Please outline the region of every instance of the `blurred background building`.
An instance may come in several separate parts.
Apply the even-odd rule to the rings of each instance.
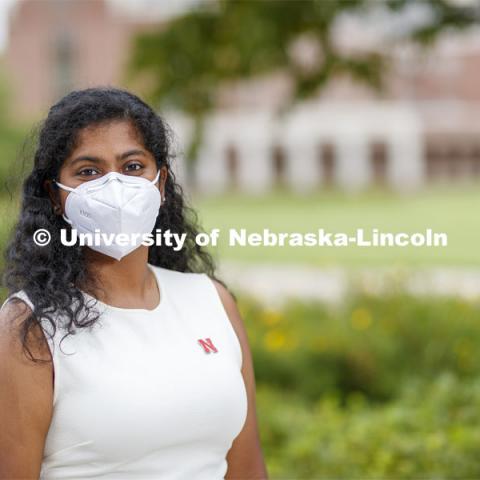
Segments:
[[[480,36],[476,30],[461,34],[444,34],[429,53],[411,45],[396,45],[391,51],[392,67],[385,89],[380,93],[343,79],[331,83],[316,97],[298,105],[281,118],[274,113],[291,86],[287,78],[277,73],[244,82],[219,92],[219,108],[206,120],[206,130],[194,176],[196,187],[205,192],[219,192],[235,188],[248,192],[263,192],[280,183],[298,191],[308,191],[328,184],[353,191],[374,184],[388,185],[398,189],[408,190],[429,182],[463,180],[480,176],[480,90],[476,81],[480,72]],[[130,2],[95,0],[74,1],[44,0],[19,0],[11,5],[5,51],[6,68],[13,88],[16,115],[25,118],[37,118],[45,114],[49,105],[71,89],[103,84],[122,85],[125,62],[129,55],[133,36],[139,31],[160,26],[195,2],[178,2],[175,11],[171,2]],[[336,40],[344,49],[383,48],[382,38],[389,26],[396,27],[390,18],[381,17],[366,19],[345,18],[336,25]],[[179,112],[168,112],[168,118],[183,145],[190,133],[189,120]],[[307,39],[295,46],[298,59],[307,62],[315,53]],[[181,176],[184,167],[181,163],[177,168]]]

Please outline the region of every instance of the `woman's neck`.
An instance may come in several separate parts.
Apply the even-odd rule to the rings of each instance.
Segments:
[[[86,255],[86,260],[89,276],[94,278],[99,288],[94,292],[86,292],[105,303],[123,308],[152,308],[159,303],[159,295],[155,278],[148,266],[148,247],[140,246],[119,261],[98,252],[87,248]]]

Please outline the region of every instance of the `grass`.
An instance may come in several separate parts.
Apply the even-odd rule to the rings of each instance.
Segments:
[[[209,197],[192,197],[192,202],[198,210],[200,218],[206,231],[215,228],[220,228],[219,247],[210,250],[223,259],[235,260],[243,262],[280,262],[322,266],[346,266],[351,267],[400,265],[409,267],[418,266],[451,266],[474,267],[480,265],[480,216],[477,209],[480,205],[480,183],[455,187],[437,186],[407,195],[397,194],[376,189],[354,195],[346,195],[339,192],[322,192],[301,196],[279,190],[267,196],[251,197],[235,193]],[[306,246],[300,247],[228,246],[228,228],[240,229],[245,228],[249,232],[262,232],[265,227],[275,232],[317,232],[320,227],[329,232],[353,233],[357,228],[362,228],[368,233],[374,228],[387,232],[425,232],[429,227],[435,232],[445,232],[448,236],[448,245],[444,247],[330,247]]]

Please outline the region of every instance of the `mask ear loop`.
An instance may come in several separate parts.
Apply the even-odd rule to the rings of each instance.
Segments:
[[[62,217],[64,220],[66,222],[71,225],[72,225],[72,222],[66,217],[64,213],[63,212]]]
[[[159,178],[160,174],[160,169],[159,169],[155,178],[151,181],[151,185],[155,186]],[[160,204],[163,205],[164,201],[162,198],[161,193],[160,191]]]
[[[57,179],[53,179],[53,182],[57,185],[64,190],[70,191],[74,191],[74,188],[64,185],[56,180]]]
[[[69,191],[73,191],[74,189],[65,185],[62,184],[55,179],[53,179],[53,182],[59,187],[65,190]],[[66,217],[64,213],[63,212],[62,217],[64,220],[66,222],[71,225],[72,225],[72,222]]]
[[[159,178],[160,174],[160,169],[159,169],[156,176],[155,177],[151,182],[154,186],[155,185]]]

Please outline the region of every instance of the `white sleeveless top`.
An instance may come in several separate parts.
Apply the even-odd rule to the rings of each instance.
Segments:
[[[59,350],[58,343],[65,333],[60,328],[50,344],[55,372],[52,422],[47,435],[40,478],[45,480],[97,478],[112,480],[132,479],[193,480],[223,480],[227,469],[226,454],[245,423],[247,412],[246,389],[241,372],[242,360],[241,346],[212,280],[204,273],[184,273],[149,265],[155,275],[160,293],[160,302],[154,310],[118,308],[98,302],[96,308],[103,314],[92,329],[79,329],[76,334],[66,337]],[[8,297],[17,296],[34,308],[23,290]]]

